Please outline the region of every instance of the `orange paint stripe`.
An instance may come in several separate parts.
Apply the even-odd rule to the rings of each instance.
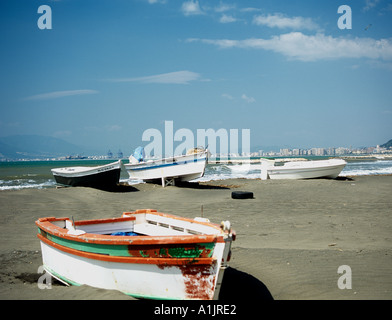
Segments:
[[[118,217],[116,218],[97,219],[91,220],[85,220],[75,221],[75,225],[79,226],[84,225],[98,224],[109,223],[127,221],[133,221],[137,219],[134,217]]]
[[[217,259],[211,258],[200,258],[196,259],[190,258],[151,258],[129,257],[111,256],[92,253],[84,252],[80,251],[57,244],[51,241],[39,234],[36,236],[43,242],[61,251],[74,255],[94,260],[122,263],[145,264],[154,264],[160,266],[176,266],[211,265]]]
[[[38,222],[37,225],[40,229],[50,234],[66,239],[79,242],[86,242],[98,244],[125,245],[144,245],[167,244],[205,243],[218,242],[224,242],[223,236],[213,235],[195,235],[173,236],[113,236],[87,233],[77,236],[68,234],[68,230],[56,226],[49,222]]]
[[[122,245],[126,244],[143,245],[168,244],[201,243],[208,243],[212,242],[223,243],[225,242],[223,235],[195,235],[173,236],[133,236],[132,238],[125,236],[114,236],[94,234],[87,233],[80,236],[69,235],[67,230],[59,227],[53,224],[54,221],[71,220],[68,218],[62,218],[48,217],[46,218],[40,218],[35,222],[38,227],[48,233],[69,240],[81,242],[88,242],[98,244],[105,244]],[[201,222],[196,222],[192,219],[174,216],[174,215],[158,212],[154,209],[140,209],[133,212],[124,212],[122,216],[123,217],[103,219],[85,220],[75,222],[76,226],[86,225],[98,223],[107,223],[119,221],[131,221],[136,219],[134,216],[130,217],[129,214],[144,214],[149,213],[182,221],[186,221],[216,228],[217,230],[222,231],[219,225],[213,223]]]
[[[121,217],[109,218],[101,219],[85,220],[75,221],[76,226],[77,225],[85,225],[98,224],[111,223],[127,221],[133,221],[137,219],[134,217],[127,216],[123,216]],[[39,218],[38,221],[41,222],[50,222],[70,220],[68,217],[54,218],[56,217],[46,217],[44,218]]]

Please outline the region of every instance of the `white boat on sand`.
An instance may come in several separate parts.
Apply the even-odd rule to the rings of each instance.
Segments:
[[[340,173],[346,165],[346,161],[342,159],[315,160],[303,161],[295,161],[283,162],[276,160],[261,159],[261,180],[270,179],[303,179],[326,178],[334,179],[338,177]]]
[[[121,170],[122,162],[121,160],[115,162],[99,166],[79,166],[58,168],[50,169],[57,183],[65,185],[74,186],[95,187],[108,188],[116,186],[119,182]]]
[[[161,182],[163,187],[171,184],[174,185],[176,180],[179,181],[190,181],[202,177],[204,174],[208,156],[208,150],[203,148],[195,148],[188,151],[186,155],[182,155],[171,157],[154,160],[145,161],[144,157],[135,157],[131,154],[129,164],[123,164],[131,180],[142,180],[148,182]]]
[[[50,275],[67,285],[84,285],[111,290],[118,290],[124,293],[138,298],[161,299],[201,299],[206,300],[218,298],[223,275],[230,257],[231,244],[235,239],[235,234],[227,220],[220,225],[214,224],[205,218],[190,219],[162,213],[149,209],[123,213],[122,217],[102,219],[75,221],[68,218],[58,218],[52,217],[40,218],[35,222],[38,228],[38,237],[40,241],[44,268]]]

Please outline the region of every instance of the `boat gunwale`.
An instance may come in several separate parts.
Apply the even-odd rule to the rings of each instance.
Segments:
[[[58,250],[74,255],[84,258],[95,260],[105,261],[109,262],[118,263],[141,264],[154,264],[160,266],[170,267],[171,266],[194,265],[212,265],[217,259],[213,257],[203,258],[172,258],[174,257],[166,258],[135,257],[121,256],[114,256],[78,250],[61,245],[54,242],[50,240],[39,234],[36,234],[39,240],[52,247]]]
[[[342,165],[337,165],[321,167],[289,167],[279,166],[271,168],[268,169],[268,172],[273,174],[282,173],[288,173],[286,174],[306,171],[307,172],[313,172],[329,170],[335,170],[340,169],[340,167],[344,168],[345,165],[341,164]]]
[[[98,219],[75,221],[75,227],[90,224],[108,223],[112,222],[129,221],[137,219],[134,215],[141,214],[151,214],[174,219],[190,222],[215,228],[217,230],[217,234],[202,234],[196,235],[192,234],[151,236],[146,235],[138,236],[120,236],[86,233],[79,235],[68,234],[68,229],[59,227],[52,223],[56,221],[63,221],[67,220],[71,221],[68,217],[58,218],[53,217],[39,218],[35,223],[39,229],[51,235],[77,242],[85,242],[98,244],[115,245],[145,245],[168,244],[203,243],[224,242],[226,234],[219,225],[209,222],[197,221],[193,219],[180,217],[163,213],[150,209],[144,209],[133,212],[124,212],[121,217],[105,219]]]
[[[103,169],[110,166],[115,166],[105,171],[111,171],[121,169],[122,162],[123,161],[120,160],[106,164],[97,166],[77,166],[63,167],[50,169],[53,175],[62,176],[77,176],[81,174],[86,175],[100,173],[102,172],[96,172],[97,170],[102,169]],[[65,171],[71,169],[76,169],[74,168],[80,169],[70,172]]]
[[[183,161],[183,158],[192,158],[195,160],[192,162],[203,161],[207,161],[208,157],[207,158],[208,150],[192,154],[181,155],[168,157],[164,158],[155,159],[151,159],[147,161],[143,161],[138,163],[128,163],[124,164],[124,168],[131,170],[138,169],[140,169],[136,167],[141,167],[140,170],[143,169],[157,168],[161,166],[165,166],[174,164],[187,164],[186,162],[180,163],[177,162],[179,161]]]
[[[206,157],[201,159],[195,159],[187,161],[188,160],[175,161],[168,163],[156,164],[158,163],[148,163],[144,162],[135,164],[126,164],[124,165],[127,171],[137,171],[152,170],[161,168],[165,167],[176,166],[183,166],[191,163],[191,164],[199,162],[205,162],[207,161]]]

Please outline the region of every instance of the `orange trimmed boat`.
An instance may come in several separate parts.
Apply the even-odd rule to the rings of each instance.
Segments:
[[[235,234],[228,221],[217,225],[204,218],[189,219],[162,213],[149,209],[125,212],[122,217],[79,221],[74,222],[68,218],[57,218],[53,217],[41,218],[35,222],[38,227],[38,236],[40,240],[44,267],[47,272],[55,278],[68,285],[87,285],[100,288],[118,290],[126,294],[139,298],[162,299],[217,299],[224,271],[230,258],[231,243],[235,240]]]

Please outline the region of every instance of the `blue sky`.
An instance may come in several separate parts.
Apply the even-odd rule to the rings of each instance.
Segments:
[[[327,147],[374,146],[392,139],[392,1],[380,0],[337,1],[217,0],[182,1],[176,0],[61,0],[53,1],[2,0],[0,4],[0,135],[31,134],[54,136],[79,145],[99,148],[104,153],[109,149],[115,152],[120,149],[127,155],[137,146],[142,144],[142,133],[151,127],[164,132],[164,120],[174,121],[174,131],[186,127],[196,134],[196,129],[251,129],[251,146]],[[36,23],[43,14],[36,12],[41,5],[49,5],[52,11],[52,29],[40,29]],[[337,22],[342,15],[337,12],[340,5],[349,5],[352,12],[352,29],[339,29]]]

